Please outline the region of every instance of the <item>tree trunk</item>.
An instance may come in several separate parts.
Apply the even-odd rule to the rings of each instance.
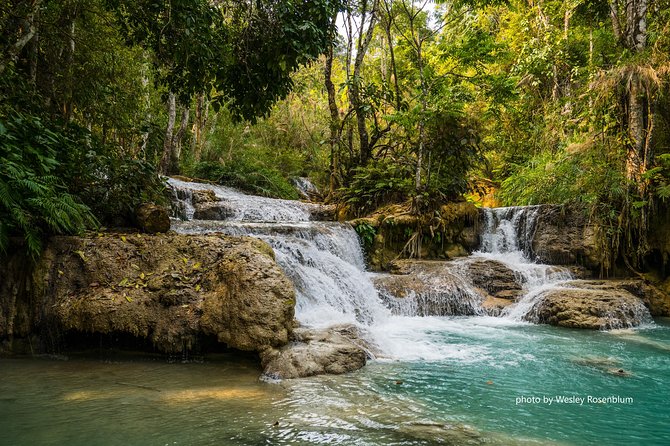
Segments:
[[[174,93],[170,92],[168,96],[168,100],[167,104],[168,110],[168,119],[164,141],[163,154],[159,166],[159,173],[166,175],[169,173],[169,169],[171,165],[171,156],[173,151],[172,147],[175,122],[176,118],[176,97]]]
[[[393,37],[391,31],[393,24],[393,17],[391,16],[392,4],[392,0],[389,4],[388,0],[384,0],[384,4],[387,16],[386,15],[385,31],[388,42],[389,48],[390,63],[393,79],[395,102],[397,111],[401,111],[401,98],[399,85],[397,71],[397,67],[395,59],[395,52],[393,42]]]
[[[38,13],[42,2],[42,0],[31,0],[29,9],[22,23],[21,27],[18,31],[19,35],[16,41],[7,47],[0,63],[0,75],[4,72],[9,64],[15,62],[23,49],[33,38],[37,31],[35,24],[35,17]]]
[[[651,125],[653,121],[649,113],[651,99],[639,73],[634,68],[628,79],[627,90],[627,112],[626,120],[629,140],[628,151],[626,159],[626,170],[627,178],[636,185],[641,198],[645,198],[647,190],[646,181],[643,176],[651,162],[650,133]],[[638,53],[644,51],[646,47],[647,37],[646,19],[648,4],[647,0],[626,0],[626,3],[611,4],[611,9],[615,34],[619,35],[619,42],[633,53]],[[625,23],[620,19],[625,13]]]
[[[39,26],[35,24],[35,20],[33,20],[33,25],[35,32],[33,37],[30,42],[29,70],[30,82],[34,89],[37,83],[38,62],[39,58]],[[36,14],[37,21],[39,21],[39,11]]]
[[[190,110],[189,106],[185,105],[182,111],[179,129],[175,134],[171,147],[169,170],[169,174],[173,175],[180,173],[180,164],[182,143],[186,129],[188,125]]]
[[[148,88],[149,84],[149,80],[147,70],[147,68],[149,57],[146,51],[143,53],[145,65],[142,71],[142,83],[145,93],[144,99],[146,110],[146,114],[144,119],[145,123],[145,131],[142,132],[141,139],[141,144],[139,150],[145,160],[146,158],[146,152],[149,140],[150,132],[150,125],[152,121],[151,106],[151,95]]]
[[[67,90],[66,101],[64,105],[65,120],[66,124],[71,121],[73,113],[74,91],[74,57],[75,53],[76,11],[72,11],[70,19],[68,34],[67,59],[66,60],[66,82],[65,82]]]
[[[646,17],[648,5],[648,0],[628,0],[626,3],[626,15],[627,21],[626,26],[627,34],[626,32],[627,47],[637,52],[640,52],[644,50],[646,46],[647,36],[647,30]]]
[[[417,161],[415,183],[415,188],[417,192],[421,189],[422,180],[423,158],[425,146],[425,118],[428,106],[427,101],[427,97],[428,93],[425,76],[422,55],[422,42],[419,37],[417,40],[417,60],[420,78],[421,96],[421,115],[419,121],[419,144],[417,156]]]
[[[195,113],[195,121],[193,127],[192,152],[196,162],[200,161],[202,155],[203,133],[205,129],[205,95],[202,93],[198,95]]]
[[[361,165],[365,165],[370,160],[372,156],[366,122],[366,112],[361,95],[360,87],[361,81],[361,71],[364,58],[373,36],[377,20],[378,0],[374,0],[373,4],[369,11],[367,9],[367,1],[363,1],[361,23],[359,29],[358,41],[354,63],[353,78],[350,83],[349,95],[352,106],[355,111],[359,138],[360,156],[359,160]],[[367,29],[364,27],[367,21]]]
[[[339,110],[337,106],[335,85],[332,81],[332,69],[334,53],[334,44],[331,43],[328,47],[326,54],[324,69],[324,79],[328,97],[328,102],[330,114],[330,137],[329,141],[330,147],[330,164],[329,168],[330,174],[328,197],[332,197],[339,185],[337,172],[339,168],[338,163],[339,134],[340,122]],[[331,31],[333,35],[336,28],[336,22],[337,14],[331,19]]]
[[[644,91],[638,76],[632,77],[629,87],[628,114],[628,131],[630,142],[626,160],[626,169],[627,177],[639,186],[641,184],[643,171],[643,155],[645,151],[645,143],[646,139],[645,130],[645,106]]]

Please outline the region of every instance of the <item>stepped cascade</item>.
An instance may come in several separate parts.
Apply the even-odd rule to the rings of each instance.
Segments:
[[[358,325],[383,354],[392,357],[440,358],[454,354],[453,347],[431,337],[430,326],[441,327],[449,321],[435,316],[500,316],[500,323],[538,322],[536,307],[547,291],[569,287],[574,278],[567,268],[540,264],[533,261],[530,243],[534,233],[540,206],[484,209],[480,249],[469,256],[447,262],[416,262],[408,266],[409,275],[395,275],[366,272],[364,256],[356,231],[347,223],[312,221],[312,216],[319,215],[319,205],[295,201],[274,199],[248,195],[227,187],[169,179],[173,194],[173,229],[183,234],[197,234],[218,232],[238,236],[254,236],[266,241],[275,251],[276,259],[297,288],[296,319],[305,326],[320,328],[345,323]],[[482,306],[487,297],[488,278],[477,276],[483,267],[484,272],[497,268],[509,273],[513,285],[517,287],[512,304],[494,312]],[[648,318],[644,306],[632,310],[641,313],[640,319]],[[210,194],[203,205],[202,194]]]

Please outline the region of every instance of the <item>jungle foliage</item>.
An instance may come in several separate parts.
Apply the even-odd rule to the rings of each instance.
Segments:
[[[318,184],[327,200],[348,206],[352,214],[362,215],[388,203],[406,202],[414,213],[428,212],[434,204],[450,200],[477,199],[479,184],[494,185],[498,205],[554,203],[579,205],[608,238],[602,242],[634,268],[645,268],[648,226],[670,198],[670,5],[667,0],[428,1],[424,0],[213,1],[95,0],[0,0],[2,147],[35,176],[56,174],[47,189],[72,201],[66,212],[72,224],[62,225],[27,201],[20,201],[41,232],[74,232],[94,223],[120,224],[140,200],[158,200],[163,187],[155,172],[205,178],[271,197],[296,198],[291,179],[307,175]],[[47,172],[15,157],[20,144],[28,144],[56,164]],[[26,234],[26,227],[10,212],[3,213],[3,234]],[[40,143],[18,142],[12,135],[44,133]],[[4,183],[24,178],[2,170]]]
[[[198,157],[212,128],[205,125],[218,110],[227,109],[236,121],[267,114],[273,103],[287,95],[293,86],[291,72],[323,53],[329,40],[326,30],[336,4],[329,0],[306,2],[281,1],[137,0],[1,0],[0,11],[0,250],[6,250],[11,236],[22,237],[30,254],[39,254],[41,237],[54,233],[76,233],[102,225],[132,226],[135,206],[146,201],[161,202],[165,186],[157,173],[178,173],[182,163]],[[269,195],[297,195],[276,170],[264,169],[258,162],[237,162],[218,167],[222,181],[232,181],[239,177],[252,177],[255,186]]]

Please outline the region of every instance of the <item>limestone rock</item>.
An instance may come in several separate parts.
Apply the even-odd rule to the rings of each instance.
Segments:
[[[123,234],[113,234],[100,237],[55,237],[51,239],[20,297],[21,304],[11,304],[11,294],[3,290],[0,301],[8,305],[0,320],[10,319],[10,327],[1,327],[0,338],[22,337],[41,332],[46,324],[55,332],[120,333],[151,341],[158,351],[173,353],[191,349],[200,337],[214,336],[230,348],[259,352],[271,347],[280,347],[288,342],[294,314],[295,295],[293,286],[276,263],[268,244],[249,237]],[[17,308],[21,308],[21,320],[12,320]]]
[[[536,223],[531,245],[533,253],[539,262],[554,265],[582,265],[593,271],[598,271],[602,268],[608,269],[612,266],[598,243],[598,235],[597,228],[588,222],[579,210],[556,206],[542,206]]]
[[[193,204],[198,204],[215,202],[219,201],[213,190],[210,189],[206,190],[192,190],[192,198]]]
[[[309,207],[310,215],[310,220],[315,221],[336,221],[337,219],[338,210],[337,205],[314,204]]]
[[[618,286],[630,292],[642,300],[649,310],[652,316],[662,316],[666,317],[670,316],[670,295],[662,289],[642,280],[634,280],[624,280],[618,281]]]
[[[170,221],[168,212],[166,208],[150,203],[146,203],[139,206],[136,210],[136,220],[139,228],[146,232],[151,234],[164,233],[170,230]]]
[[[490,296],[489,296],[482,302],[482,307],[488,315],[495,316],[499,316],[505,308],[512,304],[513,302],[512,300]]]
[[[607,280],[598,280],[578,281],[572,282],[581,286],[586,286],[588,288],[614,292],[622,290],[627,291],[640,299],[648,309],[652,316],[670,316],[670,295],[652,284],[640,279],[622,279],[618,280],[612,279]]]
[[[543,293],[538,302],[531,310],[528,315],[529,319],[536,322],[572,328],[601,329],[613,329],[637,326],[652,319],[642,300],[624,289],[613,284],[606,284],[596,281],[574,281],[567,283],[565,287],[552,289]]]
[[[465,262],[465,267],[470,278],[475,286],[484,290],[493,297],[501,299],[515,300],[519,297],[522,291],[523,284],[520,278],[509,268],[501,262],[494,260],[479,258],[474,258]]]
[[[342,325],[323,330],[304,328],[299,328],[294,331],[292,343],[278,349],[268,349],[261,353],[261,359],[264,370],[264,375],[274,379],[287,379],[326,374],[342,374],[362,368],[366,363],[369,353],[365,343],[360,338],[356,327],[349,325]]]
[[[200,220],[226,220],[234,215],[234,210],[229,205],[224,202],[214,201],[216,202],[204,202],[196,203],[195,210],[193,218]]]

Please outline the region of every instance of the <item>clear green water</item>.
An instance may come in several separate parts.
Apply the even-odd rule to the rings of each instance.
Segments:
[[[309,444],[382,445],[477,444],[670,445],[670,323],[665,319],[652,328],[620,332],[589,332],[506,322],[492,318],[423,318],[412,330],[445,347],[442,360],[375,361],[359,372],[337,377],[319,377],[272,384],[258,380],[260,370],[251,359],[217,360],[185,364],[127,358],[112,362],[90,357],[65,361],[0,359],[0,445],[305,445]],[[544,399],[559,396],[633,398],[631,403],[545,403]],[[539,403],[518,401],[521,397],[541,399]],[[610,372],[622,369],[629,375],[620,377]]]

